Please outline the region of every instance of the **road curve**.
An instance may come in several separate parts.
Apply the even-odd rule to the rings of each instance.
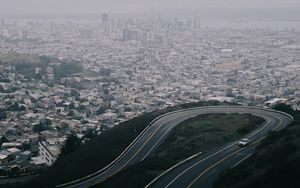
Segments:
[[[233,106],[210,106],[206,107],[198,107],[180,110],[168,113],[160,116],[152,121],[132,143],[112,162],[104,168],[92,174],[80,179],[57,186],[55,187],[82,188],[89,187],[100,183],[111,177],[123,169],[131,165],[144,160],[148,156],[157,149],[159,145],[163,142],[175,126],[184,121],[202,114],[221,113],[250,113],[268,120],[265,124],[248,135],[254,142],[250,147],[242,148],[242,149],[236,146],[236,142],[229,144],[204,156],[196,155],[189,159],[170,169],[165,173],[154,180],[146,187],[198,187],[199,183],[202,183],[202,177],[207,176],[204,172],[220,165],[220,161],[225,162],[233,157],[236,161],[240,161],[241,159],[235,157],[235,154],[242,151],[247,151],[252,148],[256,141],[258,141],[266,135],[268,131],[281,129],[291,123],[293,119],[290,115],[280,112],[272,110],[253,107]]]
[[[242,148],[237,145],[237,141],[228,144],[218,149],[211,151],[204,155],[197,154],[193,156],[189,159],[185,160],[169,169],[147,185],[146,188],[150,187],[153,188],[163,187],[168,188],[180,188],[184,187],[189,188],[199,187],[206,188],[210,188],[215,180],[222,171],[228,168],[233,168],[238,165],[244,160],[251,156],[255,152],[255,147],[266,135],[269,131],[273,130],[277,131],[282,129],[293,121],[293,118],[289,115],[284,113],[271,110],[258,109],[258,111],[253,113],[254,115],[259,116],[266,119],[266,123],[253,132],[249,134],[246,138],[250,138],[252,141],[251,145],[246,147]]]

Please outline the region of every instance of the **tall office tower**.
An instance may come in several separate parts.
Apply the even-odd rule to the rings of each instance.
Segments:
[[[105,14],[102,14],[102,23],[100,24],[102,28],[104,34],[106,35],[110,35],[110,34],[112,31],[112,24],[109,19],[109,15],[107,13],[103,13]]]
[[[164,48],[168,48],[169,46],[169,33],[168,29],[165,29],[163,35],[163,46]]]
[[[128,41],[129,39],[129,30],[127,29],[123,29],[123,41]]]
[[[3,18],[1,21],[1,26],[4,26],[5,24],[5,20]]]
[[[113,24],[110,22],[106,22],[102,23],[102,25],[103,31],[105,35],[110,35],[110,34],[113,30]]]
[[[107,23],[109,20],[109,15],[107,13],[103,13],[105,14],[102,14],[102,21],[103,23]]]
[[[192,21],[193,20],[190,19],[186,20],[185,27],[185,29],[186,29],[190,31],[192,28]]]
[[[198,16],[194,18],[193,24],[193,28],[196,29],[200,29],[201,26],[200,21],[200,16],[199,18]]]

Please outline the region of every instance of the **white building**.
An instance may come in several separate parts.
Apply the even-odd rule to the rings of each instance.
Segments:
[[[59,144],[50,144],[50,143],[45,141],[41,141],[40,143],[39,141],[39,153],[42,158],[42,159],[46,161],[47,166],[50,166],[55,162],[59,155],[61,150],[61,148]]]
[[[8,162],[8,156],[0,154],[0,165],[2,165]]]
[[[268,106],[273,106],[280,103],[284,103],[288,100],[284,98],[275,98],[273,99],[272,99],[268,101],[265,102],[265,105]]]

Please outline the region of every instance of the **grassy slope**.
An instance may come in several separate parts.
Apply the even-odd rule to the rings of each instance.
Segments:
[[[179,124],[168,137],[164,143],[160,146],[154,155],[143,162],[135,165],[122,172],[118,175],[95,187],[107,188],[112,187],[125,187],[136,188],[143,187],[162,172],[184,159],[196,153],[209,151],[210,149],[224,145],[224,144],[239,138],[248,133],[254,130],[256,126],[264,122],[263,118],[256,117],[249,114],[210,114],[208,115],[202,115],[188,120]]]
[[[254,155],[239,166],[233,169],[224,171],[215,184],[214,188],[253,188],[251,187],[260,188],[300,188],[300,182],[299,180],[300,176],[300,112],[294,112],[283,106],[276,109],[285,111],[290,113],[294,116],[295,120],[293,124],[287,128],[279,132],[270,132],[269,136],[258,146]]]
[[[92,141],[69,155],[64,157],[62,160],[58,161],[46,172],[42,174],[36,179],[28,183],[17,186],[15,185],[8,185],[5,187],[32,187],[36,188],[53,187],[56,185],[64,183],[79,178],[83,177],[104,167],[108,164],[120,154],[134,139],[155,117],[168,112],[180,109],[199,106],[221,105],[221,103],[214,101],[203,102],[203,101],[198,103],[185,104],[149,113],[131,120],[123,123],[101,134]],[[230,103],[222,103],[228,105]]]

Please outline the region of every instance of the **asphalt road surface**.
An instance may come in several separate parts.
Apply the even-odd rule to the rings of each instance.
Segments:
[[[254,107],[232,106],[211,106],[209,107],[198,107],[181,110],[165,114],[160,116],[150,123],[136,139],[125,149],[123,153],[107,166],[97,172],[85,177],[65,184],[59,185],[56,187],[81,188],[86,188],[100,183],[111,177],[120,171],[131,165],[144,160],[148,156],[157,149],[160,144],[166,139],[170,132],[175,126],[184,121],[193,117],[204,114],[221,113],[249,113],[266,119],[266,123],[247,136],[252,140],[251,145],[244,148],[237,147],[237,141],[229,144],[219,149],[213,150],[205,155],[196,155],[185,161],[173,167],[150,183],[147,187],[209,187],[220,172],[224,169],[233,166],[238,163],[246,157],[250,156],[254,149],[255,144],[260,140],[271,130],[280,130],[292,122],[292,117],[281,112]]]

